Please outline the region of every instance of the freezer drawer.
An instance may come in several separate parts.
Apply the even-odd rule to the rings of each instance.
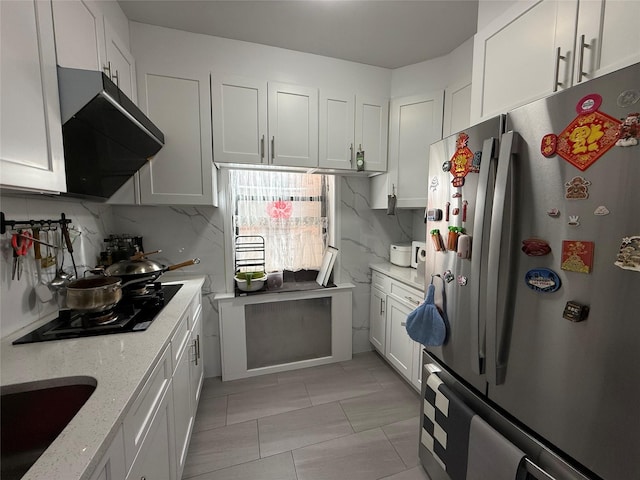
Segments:
[[[434,374],[476,414],[517,447],[525,453],[526,457],[521,466],[518,478],[545,480],[587,480],[591,478],[586,473],[582,473],[559,455],[533,437],[513,420],[505,416],[493,406],[486,402],[477,392],[457,378],[443,365],[423,350],[423,368],[422,397],[425,398],[428,376]],[[450,476],[444,470],[425,445],[419,440],[419,455],[421,464],[432,480],[451,480]],[[421,408],[421,420],[425,412],[425,406],[427,402],[423,400]]]

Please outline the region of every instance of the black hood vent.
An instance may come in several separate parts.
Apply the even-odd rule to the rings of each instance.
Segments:
[[[58,76],[67,187],[67,195],[96,200],[105,200],[110,197],[153,156],[164,146],[164,135],[138,107],[102,72],[58,67]]]

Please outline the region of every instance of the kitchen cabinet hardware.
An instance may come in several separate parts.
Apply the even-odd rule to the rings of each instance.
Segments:
[[[413,298],[409,296],[405,296],[403,297],[411,303],[416,304],[414,305],[419,305],[420,302],[413,299]]]
[[[585,42],[586,35],[582,34],[579,41],[579,48],[578,71],[578,76],[577,83],[581,83],[583,80],[583,76],[587,76],[588,72],[584,72],[584,57],[585,49],[590,48],[590,44],[586,43]]]
[[[260,159],[261,163],[264,163],[265,151],[265,135],[262,135],[260,142]]]
[[[111,78],[111,62],[109,61],[106,63],[108,64],[103,66],[103,70],[105,74]]]
[[[558,89],[558,87],[564,87],[564,82],[559,82],[559,78],[560,60],[566,60],[566,56],[561,55],[561,47],[557,47],[556,55],[556,59],[554,73],[554,83],[553,92],[556,92]]]
[[[271,141],[271,160],[272,164],[275,158],[275,138],[276,137],[272,136]]]
[[[120,88],[119,77],[117,69],[116,71],[111,77],[112,81],[114,81],[114,82],[118,88]]]

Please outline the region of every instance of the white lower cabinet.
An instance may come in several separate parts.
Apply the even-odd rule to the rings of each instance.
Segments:
[[[419,304],[424,296],[422,292],[410,286],[376,271],[373,271],[370,307],[370,321],[369,340],[376,349],[416,390],[420,391],[421,381],[421,361],[422,345],[412,340],[408,335],[406,329],[407,317]]]
[[[144,479],[179,480],[182,476],[204,377],[203,364],[200,349],[200,339],[202,335],[202,297],[200,291],[193,299],[179,321],[171,338],[141,390],[129,408],[111,445],[92,474],[90,480],[137,480]]]
[[[120,427],[108,450],[106,452],[91,476],[89,480],[120,480],[125,477],[126,470],[124,452],[123,432],[121,427]]]
[[[171,388],[167,388],[161,398],[158,407],[150,422],[149,427],[126,480],[146,480],[159,479],[172,480],[176,479],[174,465],[174,445],[172,421],[173,413],[173,404],[171,392]]]

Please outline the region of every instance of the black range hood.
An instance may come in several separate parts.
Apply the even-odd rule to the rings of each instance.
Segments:
[[[138,107],[102,72],[58,67],[58,78],[67,187],[67,195],[102,201],[110,197],[154,155],[164,146],[164,135]]]

